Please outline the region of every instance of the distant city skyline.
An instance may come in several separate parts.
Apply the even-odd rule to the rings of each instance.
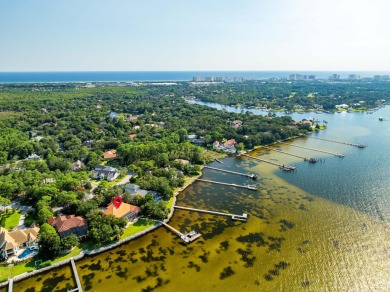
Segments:
[[[253,0],[227,2],[198,0],[189,2],[176,0],[156,1],[95,0],[39,1],[14,1],[0,0],[0,72],[59,71],[297,71],[390,71],[390,41],[387,30],[390,25],[390,19],[387,15],[390,5],[386,0],[339,0],[297,1],[279,0],[275,1]]]

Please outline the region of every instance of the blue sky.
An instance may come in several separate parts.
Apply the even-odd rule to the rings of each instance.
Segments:
[[[377,70],[390,71],[390,41],[388,30],[390,26],[390,3],[385,0],[256,0],[231,1],[142,0],[137,1],[127,0],[94,1],[86,0],[0,0],[0,71],[38,71],[173,70]]]

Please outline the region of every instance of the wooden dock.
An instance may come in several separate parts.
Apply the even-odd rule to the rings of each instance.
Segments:
[[[184,210],[193,211],[211,214],[215,215],[226,216],[230,217],[234,220],[245,221],[247,221],[248,216],[245,212],[241,215],[227,213],[214,211],[208,210],[199,209],[186,207],[176,205],[174,208]]]
[[[8,281],[8,290],[6,291],[11,292],[13,291],[13,278],[10,278]]]
[[[251,174],[243,173],[227,170],[216,168],[208,166],[205,165],[204,168],[205,168],[217,171],[233,174],[243,176],[248,177],[252,179],[257,179],[257,175],[255,174]]]
[[[258,160],[263,162],[278,166],[278,167],[284,171],[291,171],[296,169],[296,167],[282,164],[267,160],[253,156],[246,154],[242,154],[243,156]]]
[[[300,148],[310,150],[324,153],[333,155],[338,157],[343,158],[344,156],[343,154],[333,153],[328,151],[317,149],[307,147],[291,144],[290,144],[283,142],[279,142],[290,146],[291,146]]]
[[[70,291],[76,291],[81,292],[83,291],[82,288],[80,280],[78,274],[76,266],[74,260],[73,256],[71,259],[71,263],[72,269],[75,279],[77,286],[78,287]]]
[[[308,136],[308,138],[316,139],[330,142],[341,144],[352,146],[360,148],[364,148],[367,146],[362,144],[357,144],[349,143],[338,141],[328,139],[320,138],[316,137]]]
[[[268,150],[271,150],[272,152],[272,150],[280,153],[292,156],[303,159],[305,161],[307,161],[311,163],[316,163],[317,161],[316,159],[312,158],[308,158],[298,155],[283,151],[282,150],[274,149],[271,148],[266,146],[264,146],[262,147]]]
[[[194,241],[200,237],[201,237],[201,234],[194,231],[193,230],[188,233],[184,234],[179,231],[166,223],[162,221],[161,222],[162,224],[174,233],[178,235],[185,243],[189,243]]]
[[[217,184],[222,185],[230,186],[240,188],[244,188],[250,190],[257,190],[257,188],[256,186],[246,185],[242,185],[227,183],[215,181],[208,180],[202,179],[196,179],[196,181],[200,181],[204,182]]]

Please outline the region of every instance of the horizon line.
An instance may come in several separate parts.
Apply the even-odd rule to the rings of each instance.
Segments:
[[[72,73],[91,73],[112,72],[390,72],[390,68],[389,70],[344,70],[346,69],[340,70],[335,69],[333,70],[290,70],[292,69],[286,70],[239,70],[234,70],[61,70],[47,71],[43,70],[35,71],[0,71],[0,73],[63,73],[67,72]]]

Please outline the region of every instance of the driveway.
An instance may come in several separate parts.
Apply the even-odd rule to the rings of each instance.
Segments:
[[[132,173],[128,173],[121,181],[116,184],[118,186],[127,184],[132,176]]]

